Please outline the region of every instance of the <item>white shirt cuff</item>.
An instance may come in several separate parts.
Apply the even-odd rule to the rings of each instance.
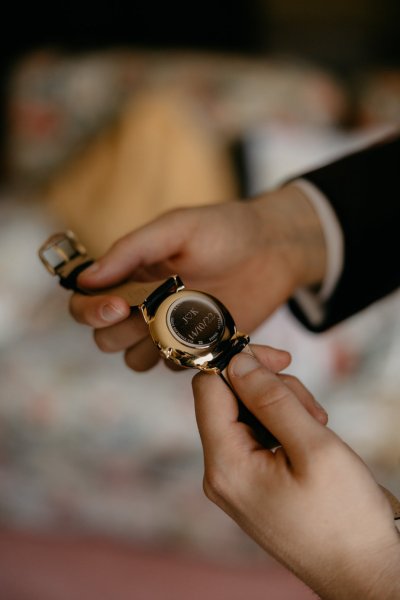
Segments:
[[[297,179],[290,184],[297,186],[303,193],[311,203],[319,218],[325,238],[327,258],[325,275],[320,288],[318,292],[314,292],[307,288],[300,288],[294,293],[294,298],[309,321],[314,325],[318,325],[324,320],[324,304],[329,298],[333,292],[342,273],[344,261],[344,236],[338,219],[327,197],[313,184],[305,179]]]

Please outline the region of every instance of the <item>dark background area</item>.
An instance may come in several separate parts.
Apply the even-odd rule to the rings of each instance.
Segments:
[[[398,64],[400,60],[399,36],[400,4],[397,0],[331,0],[322,2],[318,0],[251,0],[217,2],[208,0],[193,2],[178,0],[167,2],[79,2],[75,1],[53,5],[37,4],[18,7],[8,6],[3,23],[9,23],[9,34],[0,41],[3,59],[8,60],[35,47],[43,45],[75,50],[122,45],[138,47],[205,49],[252,54],[272,53],[302,57],[342,71],[362,67],[370,63]],[[23,27],[23,35],[16,33]]]
[[[308,61],[324,68],[337,75],[352,89],[355,76],[362,75],[375,67],[382,68],[400,66],[400,46],[399,42],[400,2],[396,0],[257,0],[226,1],[204,0],[197,2],[174,0],[167,2],[114,1],[82,2],[73,1],[49,5],[45,2],[24,5],[23,9],[18,5],[9,4],[3,14],[4,33],[0,41],[0,169],[2,173],[4,147],[7,137],[7,124],[8,80],[18,59],[40,48],[48,48],[70,52],[77,52],[119,47],[138,49],[167,49],[209,51],[252,56],[278,57]]]
[[[330,1],[309,0],[305,2],[293,0],[265,0],[266,16],[269,23],[269,49],[274,52],[281,52],[306,57],[343,72],[375,65],[398,65],[400,61],[399,29],[400,7],[398,0],[338,0]]]

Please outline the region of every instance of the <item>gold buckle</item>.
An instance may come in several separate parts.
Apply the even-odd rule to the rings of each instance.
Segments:
[[[87,257],[87,252],[85,248],[71,231],[66,231],[66,232],[54,234],[40,247],[38,253],[40,259],[46,268],[52,275],[56,275],[61,268],[76,257]]]

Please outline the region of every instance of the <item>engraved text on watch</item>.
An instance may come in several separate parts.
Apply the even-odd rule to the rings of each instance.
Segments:
[[[223,315],[216,303],[207,297],[201,298],[197,296],[192,299],[187,297],[178,300],[172,304],[168,312],[167,319],[167,323],[170,330],[179,340],[192,347],[209,346],[216,342],[222,337],[225,325]]]

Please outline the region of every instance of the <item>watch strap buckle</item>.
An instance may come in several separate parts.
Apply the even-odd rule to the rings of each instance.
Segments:
[[[39,248],[38,254],[41,261],[49,272],[53,275],[59,275],[62,269],[70,263],[79,259],[79,263],[89,260],[86,249],[71,231],[54,234]]]

